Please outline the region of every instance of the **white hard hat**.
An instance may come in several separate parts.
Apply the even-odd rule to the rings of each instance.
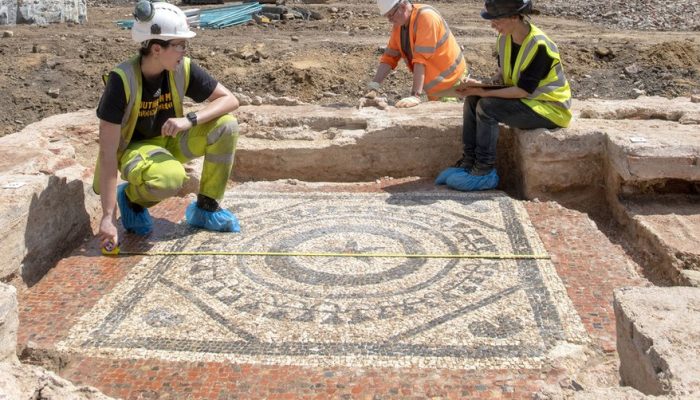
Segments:
[[[186,16],[182,10],[171,4],[164,2],[151,2],[146,0],[142,0],[137,3],[134,14],[135,20],[132,30],[132,39],[136,42],[141,43],[149,40],[156,39],[167,41],[174,39],[188,39],[196,36],[196,33],[190,30],[188,25]]]
[[[380,14],[383,15],[387,14],[400,0],[377,0],[377,4],[379,8]]]

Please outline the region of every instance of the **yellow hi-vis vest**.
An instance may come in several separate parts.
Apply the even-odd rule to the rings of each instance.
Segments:
[[[117,160],[119,160],[131,141],[137,122],[141,105],[142,91],[142,74],[140,66],[140,55],[120,64],[112,70],[121,77],[124,88],[127,103],[121,125],[120,143],[117,152]],[[188,88],[190,75],[190,58],[185,56],[175,71],[169,72],[169,84],[176,117],[183,117],[183,98]],[[100,161],[98,157],[93,180],[93,190],[96,194],[100,193],[99,183]],[[107,75],[102,78],[106,84]]]
[[[539,84],[535,91],[521,100],[538,114],[546,118],[561,127],[567,127],[571,119],[571,92],[569,84],[564,74],[558,49],[555,43],[548,38],[545,33],[534,25],[530,23],[530,32],[526,37],[517,56],[513,70],[511,70],[511,49],[512,39],[511,35],[499,35],[498,40],[499,59],[504,83],[508,86],[516,86],[521,73],[532,61],[540,45],[544,44],[548,54],[553,60],[549,73]]]

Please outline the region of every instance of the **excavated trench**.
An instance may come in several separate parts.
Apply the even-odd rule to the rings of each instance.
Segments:
[[[580,106],[574,126],[563,130],[520,131],[502,127],[498,145],[500,189],[514,199],[557,202],[565,207],[587,213],[611,242],[624,245],[628,257],[641,266],[645,277],[657,285],[697,285],[700,268],[700,256],[693,244],[700,240],[700,138],[697,134],[700,110],[688,102],[652,98],[638,102],[589,102]],[[237,113],[241,131],[230,192],[268,180],[272,191],[289,186],[310,191],[325,185],[338,185],[335,190],[358,191],[358,185],[406,184],[429,193],[450,194],[431,185],[434,175],[460,157],[461,106],[446,104],[427,104],[409,112],[397,110],[355,109],[306,105],[289,107],[269,105],[242,107]],[[90,190],[92,165],[97,151],[97,124],[91,111],[50,118],[25,129],[21,134],[0,138],[4,174],[2,224],[4,238],[0,249],[10,260],[2,269],[2,280],[32,287],[62,258],[90,239],[101,214],[99,199]],[[24,359],[60,370],[69,363],[59,351],[24,347]],[[192,177],[181,194],[196,191],[201,164],[194,162],[187,166]],[[36,153],[29,157],[17,156],[14,148],[29,145]]]
[[[679,250],[680,259],[662,254],[669,251],[663,244],[653,245],[654,251],[643,248],[660,239],[642,229],[626,210],[624,205],[671,202],[675,204],[696,203],[700,191],[699,162],[696,139],[688,141],[686,132],[694,130],[700,118],[695,105],[683,102],[671,106],[653,98],[646,102],[597,102],[579,107],[578,120],[571,129],[551,131],[516,131],[503,126],[498,145],[498,169],[501,180],[500,189],[517,199],[555,201],[567,207],[585,212],[598,222],[616,220],[632,240],[643,245],[634,251],[655,265],[661,262],[676,266],[651,269],[669,270],[649,277],[660,283],[688,283],[679,273],[683,270],[697,270],[698,261],[695,255]],[[388,111],[312,106],[289,107],[270,105],[243,107],[238,111],[240,137],[232,180],[238,182],[290,179],[305,182],[369,182],[389,178],[419,177],[428,180],[461,156],[460,133],[461,117],[459,105],[425,105],[419,112],[403,113],[393,110]],[[29,286],[41,279],[59,258],[91,234],[100,211],[89,189],[89,176],[97,149],[95,125],[77,123],[70,117],[63,121],[59,116],[59,125],[38,123],[32,135],[38,135],[46,148],[29,158],[17,175],[11,174],[5,186],[20,185],[11,195],[20,195],[30,187],[35,189],[27,209],[11,209],[17,216],[27,213],[26,225],[13,227],[23,231],[24,251],[10,251],[14,266],[5,267],[3,281],[19,276]],[[198,164],[188,165],[192,178],[181,194],[197,189]],[[47,179],[22,175],[28,168],[38,168],[41,174],[60,173]],[[56,238],[47,237],[46,222],[50,223]],[[14,164],[18,154],[4,159],[6,165]],[[67,171],[76,176],[60,177]]]

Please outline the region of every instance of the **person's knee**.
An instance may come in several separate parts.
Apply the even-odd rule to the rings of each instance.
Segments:
[[[239,133],[239,127],[236,118],[229,114],[227,114],[218,118],[214,128],[208,136],[208,144],[211,145],[221,141],[222,139],[233,143],[232,139],[237,137]]]
[[[465,110],[469,108],[474,109],[475,109],[481,98],[478,96],[469,96],[465,98],[464,106]]]
[[[153,168],[149,168],[148,176],[144,177],[144,181],[151,192],[157,200],[162,200],[176,195],[182,187],[187,178],[187,175],[183,165],[179,162],[175,160],[162,163]]]
[[[228,114],[221,117],[218,122],[218,128],[222,130],[222,136],[234,136],[238,135],[239,129],[237,119]]]
[[[476,112],[477,116],[481,119],[487,118],[488,119],[494,119],[494,112],[498,109],[497,99],[486,98],[482,98],[478,103],[476,107]]]

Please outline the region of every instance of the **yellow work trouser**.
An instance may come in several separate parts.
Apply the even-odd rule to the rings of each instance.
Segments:
[[[231,173],[238,136],[238,126],[235,117],[227,114],[209,122],[196,126],[173,137],[159,137],[130,143],[119,161],[119,168],[122,179],[130,183],[126,189],[127,196],[132,202],[145,207],[150,207],[169,197],[176,195],[187,178],[183,163],[195,158],[205,156],[200,185],[199,193],[218,201],[222,199]]]

